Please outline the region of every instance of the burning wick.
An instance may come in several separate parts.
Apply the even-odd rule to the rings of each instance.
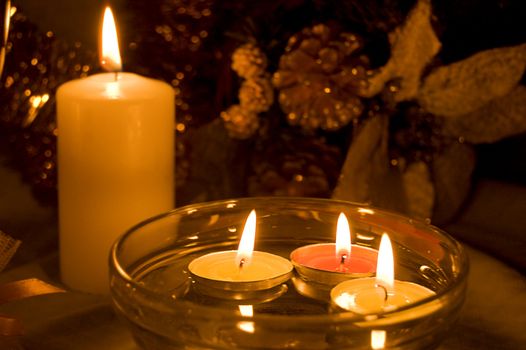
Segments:
[[[239,269],[241,270],[243,267],[245,263],[245,259],[243,258],[242,258],[239,263]]]
[[[338,268],[338,271],[343,272],[347,271],[347,267],[345,267],[345,263],[348,258],[348,255],[346,254],[341,254],[340,259],[340,264]]]
[[[113,72],[115,73],[114,76],[114,81],[117,82],[118,80],[118,72],[116,71],[117,72]]]
[[[384,303],[387,302],[388,298],[388,293],[387,288],[380,284],[375,284],[375,288],[379,288],[383,290],[384,292]]]

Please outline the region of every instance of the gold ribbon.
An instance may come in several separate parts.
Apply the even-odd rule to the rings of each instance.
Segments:
[[[18,300],[40,295],[59,293],[65,292],[64,289],[57,287],[35,278],[20,280],[4,284],[0,286],[0,304],[3,304]],[[5,315],[0,315],[0,335],[7,336],[20,335],[24,333],[24,329],[22,323],[16,319]]]
[[[5,57],[7,45],[10,22],[11,14],[11,9],[10,0],[4,0],[0,2],[3,4],[3,9],[0,9],[0,15],[2,19],[2,32],[0,38],[0,77],[1,77],[5,61]]]

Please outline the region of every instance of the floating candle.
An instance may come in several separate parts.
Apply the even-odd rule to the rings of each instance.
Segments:
[[[336,243],[324,243],[307,245],[294,250],[291,254],[291,259],[299,275],[305,280],[323,284],[334,285],[343,281],[353,278],[372,276],[376,268],[376,263],[378,256],[378,252],[373,249],[357,245],[351,244],[351,236],[349,223],[345,215],[341,213],[338,219],[336,233]]]
[[[109,292],[108,259],[110,247],[116,238],[135,223],[159,213],[172,209],[174,205],[174,89],[166,83],[129,73],[120,73],[121,62],[115,25],[111,11],[107,8],[104,16],[101,61],[102,66],[111,72],[99,74],[65,83],[57,91],[59,218],[60,266],[62,281],[73,289],[102,294]]]
[[[199,283],[211,288],[229,291],[258,291],[270,289],[279,285],[290,278],[293,267],[289,260],[273,254],[254,250],[256,223],[256,212],[252,210],[246,221],[240,242],[237,250],[223,251],[207,254],[191,261],[188,268],[194,279]]]
[[[360,314],[369,315],[392,311],[405,306],[435,295],[433,291],[416,283],[394,280],[394,261],[391,243],[387,234],[383,234],[380,245],[376,277],[351,280],[346,281],[339,284],[330,291],[331,299],[335,304],[344,309]],[[396,315],[396,319],[385,321],[377,320],[374,324],[397,322],[404,320],[416,318],[437,310],[440,306],[439,302],[435,302],[430,305],[426,305],[420,308],[415,308]]]

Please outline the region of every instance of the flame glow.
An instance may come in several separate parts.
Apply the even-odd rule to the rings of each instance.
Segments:
[[[376,276],[376,280],[378,284],[384,286],[389,292],[393,290],[394,284],[394,260],[392,247],[391,242],[388,235],[385,232],[382,236],[379,249],[377,267]]]
[[[105,92],[108,98],[109,97],[111,99],[117,99],[120,95],[120,86],[117,81],[109,81],[105,86]]]
[[[367,208],[359,208],[357,211],[362,214],[367,214],[374,215],[374,210]]]
[[[236,265],[240,266],[242,261],[244,265],[248,265],[251,260],[254,248],[255,241],[256,221],[256,214],[255,210],[252,210],[249,215],[246,221],[237,252],[236,259]]]
[[[348,258],[351,252],[351,235],[350,230],[349,223],[344,213],[340,213],[337,224],[336,237],[336,243],[335,247],[337,257],[340,258],[344,255]]]
[[[118,40],[115,22],[112,12],[109,6],[105,8],[102,27],[102,31],[100,63],[105,70],[115,72],[121,70],[122,66],[121,57],[120,57]]]
[[[372,330],[371,333],[371,348],[376,350],[377,349],[384,349],[385,345],[386,337],[386,332],[383,330]]]

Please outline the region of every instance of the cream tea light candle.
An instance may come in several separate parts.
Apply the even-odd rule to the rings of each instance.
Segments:
[[[399,308],[406,306],[435,295],[433,291],[416,283],[394,280],[394,262],[392,248],[389,238],[387,234],[383,234],[379,250],[377,272],[376,277],[370,278],[364,278],[346,281],[339,284],[331,290],[331,300],[337,305],[342,308],[359,314],[370,315],[393,311]],[[392,318],[387,320],[373,320],[374,325],[387,324],[420,317],[437,310],[440,306],[440,302],[435,302],[420,308],[414,308],[407,312],[398,314]]]
[[[253,209],[246,221],[239,245],[238,250],[223,251],[207,254],[191,261],[188,268],[193,278],[203,286],[220,290],[244,292],[267,290],[280,285],[291,277],[293,267],[289,260],[273,254],[259,251],[253,251],[254,247],[256,226],[256,213]]]
[[[108,267],[109,248],[116,238],[135,223],[161,212],[174,208],[174,91],[168,84],[129,73],[115,72],[121,69],[115,26],[109,7],[104,16],[102,65],[113,72],[94,75],[86,78],[67,82],[57,90],[58,150],[58,168],[60,265],[63,282],[73,289],[104,294],[109,290]],[[106,45],[108,36],[112,45]]]
[[[349,223],[345,214],[340,213],[337,224],[336,235],[336,243],[324,243],[307,245],[294,250],[290,256],[295,268],[298,273],[304,280],[329,285],[335,285],[351,278],[365,277],[372,276],[375,272],[378,255],[378,251],[365,247],[351,244],[351,235]]]

